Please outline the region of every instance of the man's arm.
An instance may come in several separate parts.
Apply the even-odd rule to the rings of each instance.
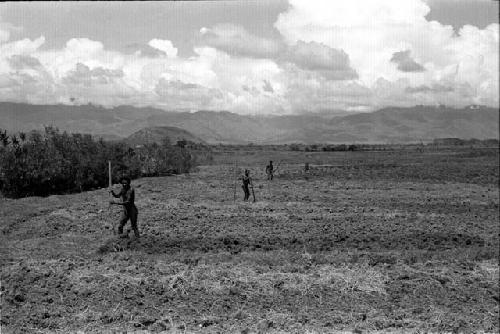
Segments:
[[[135,194],[135,192],[132,188],[131,190],[127,192],[126,191],[124,196],[125,198],[123,202],[113,201],[109,202],[112,204],[119,205],[126,205],[130,204],[134,202]]]
[[[121,192],[117,194],[115,194],[113,190],[110,190],[110,193],[113,197],[118,198],[120,197],[121,193]]]

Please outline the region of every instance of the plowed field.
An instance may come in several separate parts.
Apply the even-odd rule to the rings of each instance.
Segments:
[[[331,153],[306,154],[302,152],[227,153],[218,155],[213,166],[202,166],[189,175],[141,179],[131,182],[135,188],[141,238],[118,239],[113,234],[113,226],[119,218],[119,207],[108,205],[109,197],[106,189],[71,195],[50,196],[46,198],[0,199],[1,283],[1,333],[141,331],[175,333],[333,333],[342,332],[499,332],[499,231],[498,150],[479,154],[472,151],[423,153],[414,157],[405,152],[354,155]],[[250,168],[255,179],[256,202],[243,202],[240,184],[235,185],[235,166]],[[266,181],[263,170],[267,160],[278,154],[284,157],[274,181]],[[303,173],[303,161],[312,161],[310,173]]]

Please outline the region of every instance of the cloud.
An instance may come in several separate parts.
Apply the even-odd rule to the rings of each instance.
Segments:
[[[474,96],[466,95],[456,95],[456,99],[440,101],[461,104],[481,102],[490,105],[499,105],[498,82],[499,82],[498,49],[499,24],[492,24],[483,29],[468,25],[463,26],[456,34],[452,26],[442,24],[436,21],[427,21],[426,16],[431,9],[424,1],[414,0],[406,0],[394,1],[390,0],[370,1],[359,0],[343,1],[320,0],[316,1],[298,0],[289,0],[290,5],[287,11],[280,14],[275,26],[289,45],[302,41],[321,43],[337,50],[342,50],[349,55],[350,64],[359,76],[359,84],[376,91],[377,81],[381,78],[395,84],[388,87],[396,91],[385,100],[374,98],[373,107],[393,104],[404,105],[415,102],[411,93],[405,93],[405,87],[432,86],[432,82],[445,82],[452,87],[474,87],[475,91]],[[398,88],[404,82],[406,86]],[[399,96],[396,100],[392,96]]]
[[[41,65],[40,61],[36,58],[29,55],[14,55],[6,59],[9,63],[9,64],[13,69],[18,70],[28,68],[37,68],[41,67]]]
[[[293,113],[328,109],[371,110],[389,105],[396,106],[445,103],[451,105],[483,104],[499,106],[499,66],[498,62],[499,24],[492,24],[482,29],[467,24],[455,33],[452,27],[425,18],[430,9],[426,3],[418,0],[340,1],[320,1],[290,0],[290,7],[278,17],[275,26],[281,35],[271,38],[254,35],[235,23],[202,28],[195,42],[192,56],[183,58],[170,40],[153,38],[146,44],[130,44],[125,52],[110,50],[102,42],[85,38],[70,38],[63,47],[53,48],[45,46],[45,37],[10,40],[9,30],[0,25],[0,100],[11,100],[35,103],[90,102],[107,106],[125,104],[141,106],[150,105],[167,109],[202,109],[225,110],[241,113]]]
[[[91,55],[95,55],[102,52],[104,49],[104,45],[100,42],[91,40],[87,38],[74,38],[69,40],[66,44],[66,49],[67,51],[76,55],[86,54]]]
[[[20,55],[24,55],[32,53],[38,50],[45,42],[44,36],[40,36],[38,39],[32,40],[26,38],[21,40],[15,41],[11,41],[4,43],[0,43],[0,54],[5,57],[7,57],[16,54]]]
[[[26,67],[22,66],[7,73],[0,73],[0,95],[3,100],[14,101],[21,101],[35,103],[53,103],[55,98],[54,91],[55,91],[54,82],[48,73],[41,66],[31,67]]]
[[[9,52],[0,52],[0,99],[37,103],[67,103],[71,101],[79,103],[86,103],[90,102],[107,106],[129,104],[140,106],[149,105],[170,109],[199,109],[230,110],[242,113],[276,112],[282,110],[284,86],[277,78],[281,70],[276,63],[268,59],[256,59],[235,57],[211,47],[195,47],[195,56],[187,58],[180,58],[169,52],[175,48],[168,43],[149,43],[163,49],[162,54],[144,56],[140,51],[126,54],[106,49],[103,43],[84,38],[70,39],[62,49],[39,49],[44,39],[40,39],[15,41],[1,44],[0,48]],[[257,87],[257,94],[250,94],[241,87]]]
[[[440,84],[434,84],[430,87],[426,85],[422,85],[415,87],[407,87],[405,88],[405,92],[413,94],[418,93],[436,93],[451,92],[455,91],[453,87],[447,86]]]
[[[220,24],[210,28],[203,27],[200,31],[201,37],[201,42],[206,45],[213,47],[233,55],[260,58],[274,58],[281,53],[283,48],[285,47],[281,42],[270,39],[259,37],[249,33],[241,26],[233,24]]]
[[[127,49],[127,53],[130,54],[136,54],[137,56],[141,56],[153,58],[161,56],[164,56],[165,54],[164,52],[156,48],[154,48],[147,44],[137,43],[130,43],[125,46],[125,49]]]
[[[165,79],[160,79],[155,88],[155,92],[159,97],[161,102],[167,102],[170,107],[176,109],[191,109],[193,110],[200,109],[200,106],[206,106],[212,104],[214,99],[222,99],[223,95],[221,91],[216,89],[211,89],[197,84],[187,83],[177,80],[170,81]]]
[[[425,70],[423,66],[419,64],[413,59],[412,59],[410,55],[411,51],[409,50],[405,50],[407,51],[403,51],[395,52],[391,57],[390,61],[396,63],[397,65],[397,69],[403,72],[422,72]]]
[[[334,49],[323,44],[312,41],[307,43],[299,40],[295,45],[289,47],[285,59],[292,62],[301,68],[314,71],[317,71],[322,74],[327,78],[335,80],[344,80],[357,78],[357,73],[351,68],[348,55],[342,50]]]
[[[293,65],[289,65],[282,73],[280,77],[280,82],[286,83],[286,90],[284,94],[284,100],[287,101],[286,108],[287,112],[296,113],[323,110],[330,110],[335,109],[344,110],[353,108],[362,104],[370,104],[372,97],[372,91],[355,80],[329,80],[318,73],[305,70]]]
[[[235,56],[270,59],[277,62],[290,62],[305,70],[315,71],[332,80],[346,80],[358,78],[356,72],[350,67],[349,56],[342,50],[338,50],[321,43],[297,41],[295,44],[287,45],[281,40],[268,39],[256,36],[248,32],[242,26],[231,24],[221,24],[209,29],[205,27],[199,31],[202,37],[201,42],[206,45],[216,48],[229,54]]]
[[[149,41],[148,45],[153,48],[161,51],[167,55],[167,57],[174,58],[177,56],[178,49],[174,47],[171,41],[167,40],[155,39],[153,39]]]
[[[85,65],[81,63],[77,63],[75,69],[67,74],[62,80],[63,84],[76,85],[84,85],[88,87],[98,85],[106,85],[110,83],[117,78],[122,78],[124,74],[121,69],[106,69],[102,67],[96,67],[92,69]]]

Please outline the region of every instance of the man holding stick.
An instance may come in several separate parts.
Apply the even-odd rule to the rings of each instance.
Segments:
[[[253,185],[251,177],[249,176],[249,172],[250,173],[248,169],[245,169],[245,173],[241,178],[242,182],[243,182],[242,186],[244,193],[244,201],[246,201],[248,200],[250,196],[249,185],[252,186],[252,192],[253,190]],[[255,198],[254,196],[254,200],[255,202]]]
[[[275,170],[273,166],[273,162],[271,161],[270,161],[268,166],[267,164],[266,168],[267,180],[273,180],[273,178]]]
[[[123,206],[123,210],[122,214],[118,228],[118,233],[121,238],[125,238],[129,235],[123,235],[123,228],[126,223],[130,219],[132,228],[137,239],[140,236],[137,225],[138,210],[134,203],[135,199],[135,193],[134,189],[130,186],[131,180],[129,177],[122,177],[121,180],[122,187],[121,191],[117,194],[114,193],[114,191],[110,189],[110,193],[113,197],[122,199],[119,201],[110,200],[110,204]]]

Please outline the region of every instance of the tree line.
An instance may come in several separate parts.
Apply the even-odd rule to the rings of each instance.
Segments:
[[[108,161],[111,161],[112,167],[113,182],[117,183],[122,176],[127,176],[133,179],[143,176],[156,176],[189,172],[194,165],[195,159],[190,150],[182,145],[172,144],[167,138],[160,144],[148,144],[137,148],[133,148],[122,142],[107,142],[101,139],[96,139],[88,134],[70,134],[53,127],[45,127],[43,131],[33,131],[29,133],[20,132],[9,136],[5,130],[0,131],[0,191],[3,195],[16,198],[27,196],[44,196],[55,194],[78,192],[106,187],[108,183]]]

